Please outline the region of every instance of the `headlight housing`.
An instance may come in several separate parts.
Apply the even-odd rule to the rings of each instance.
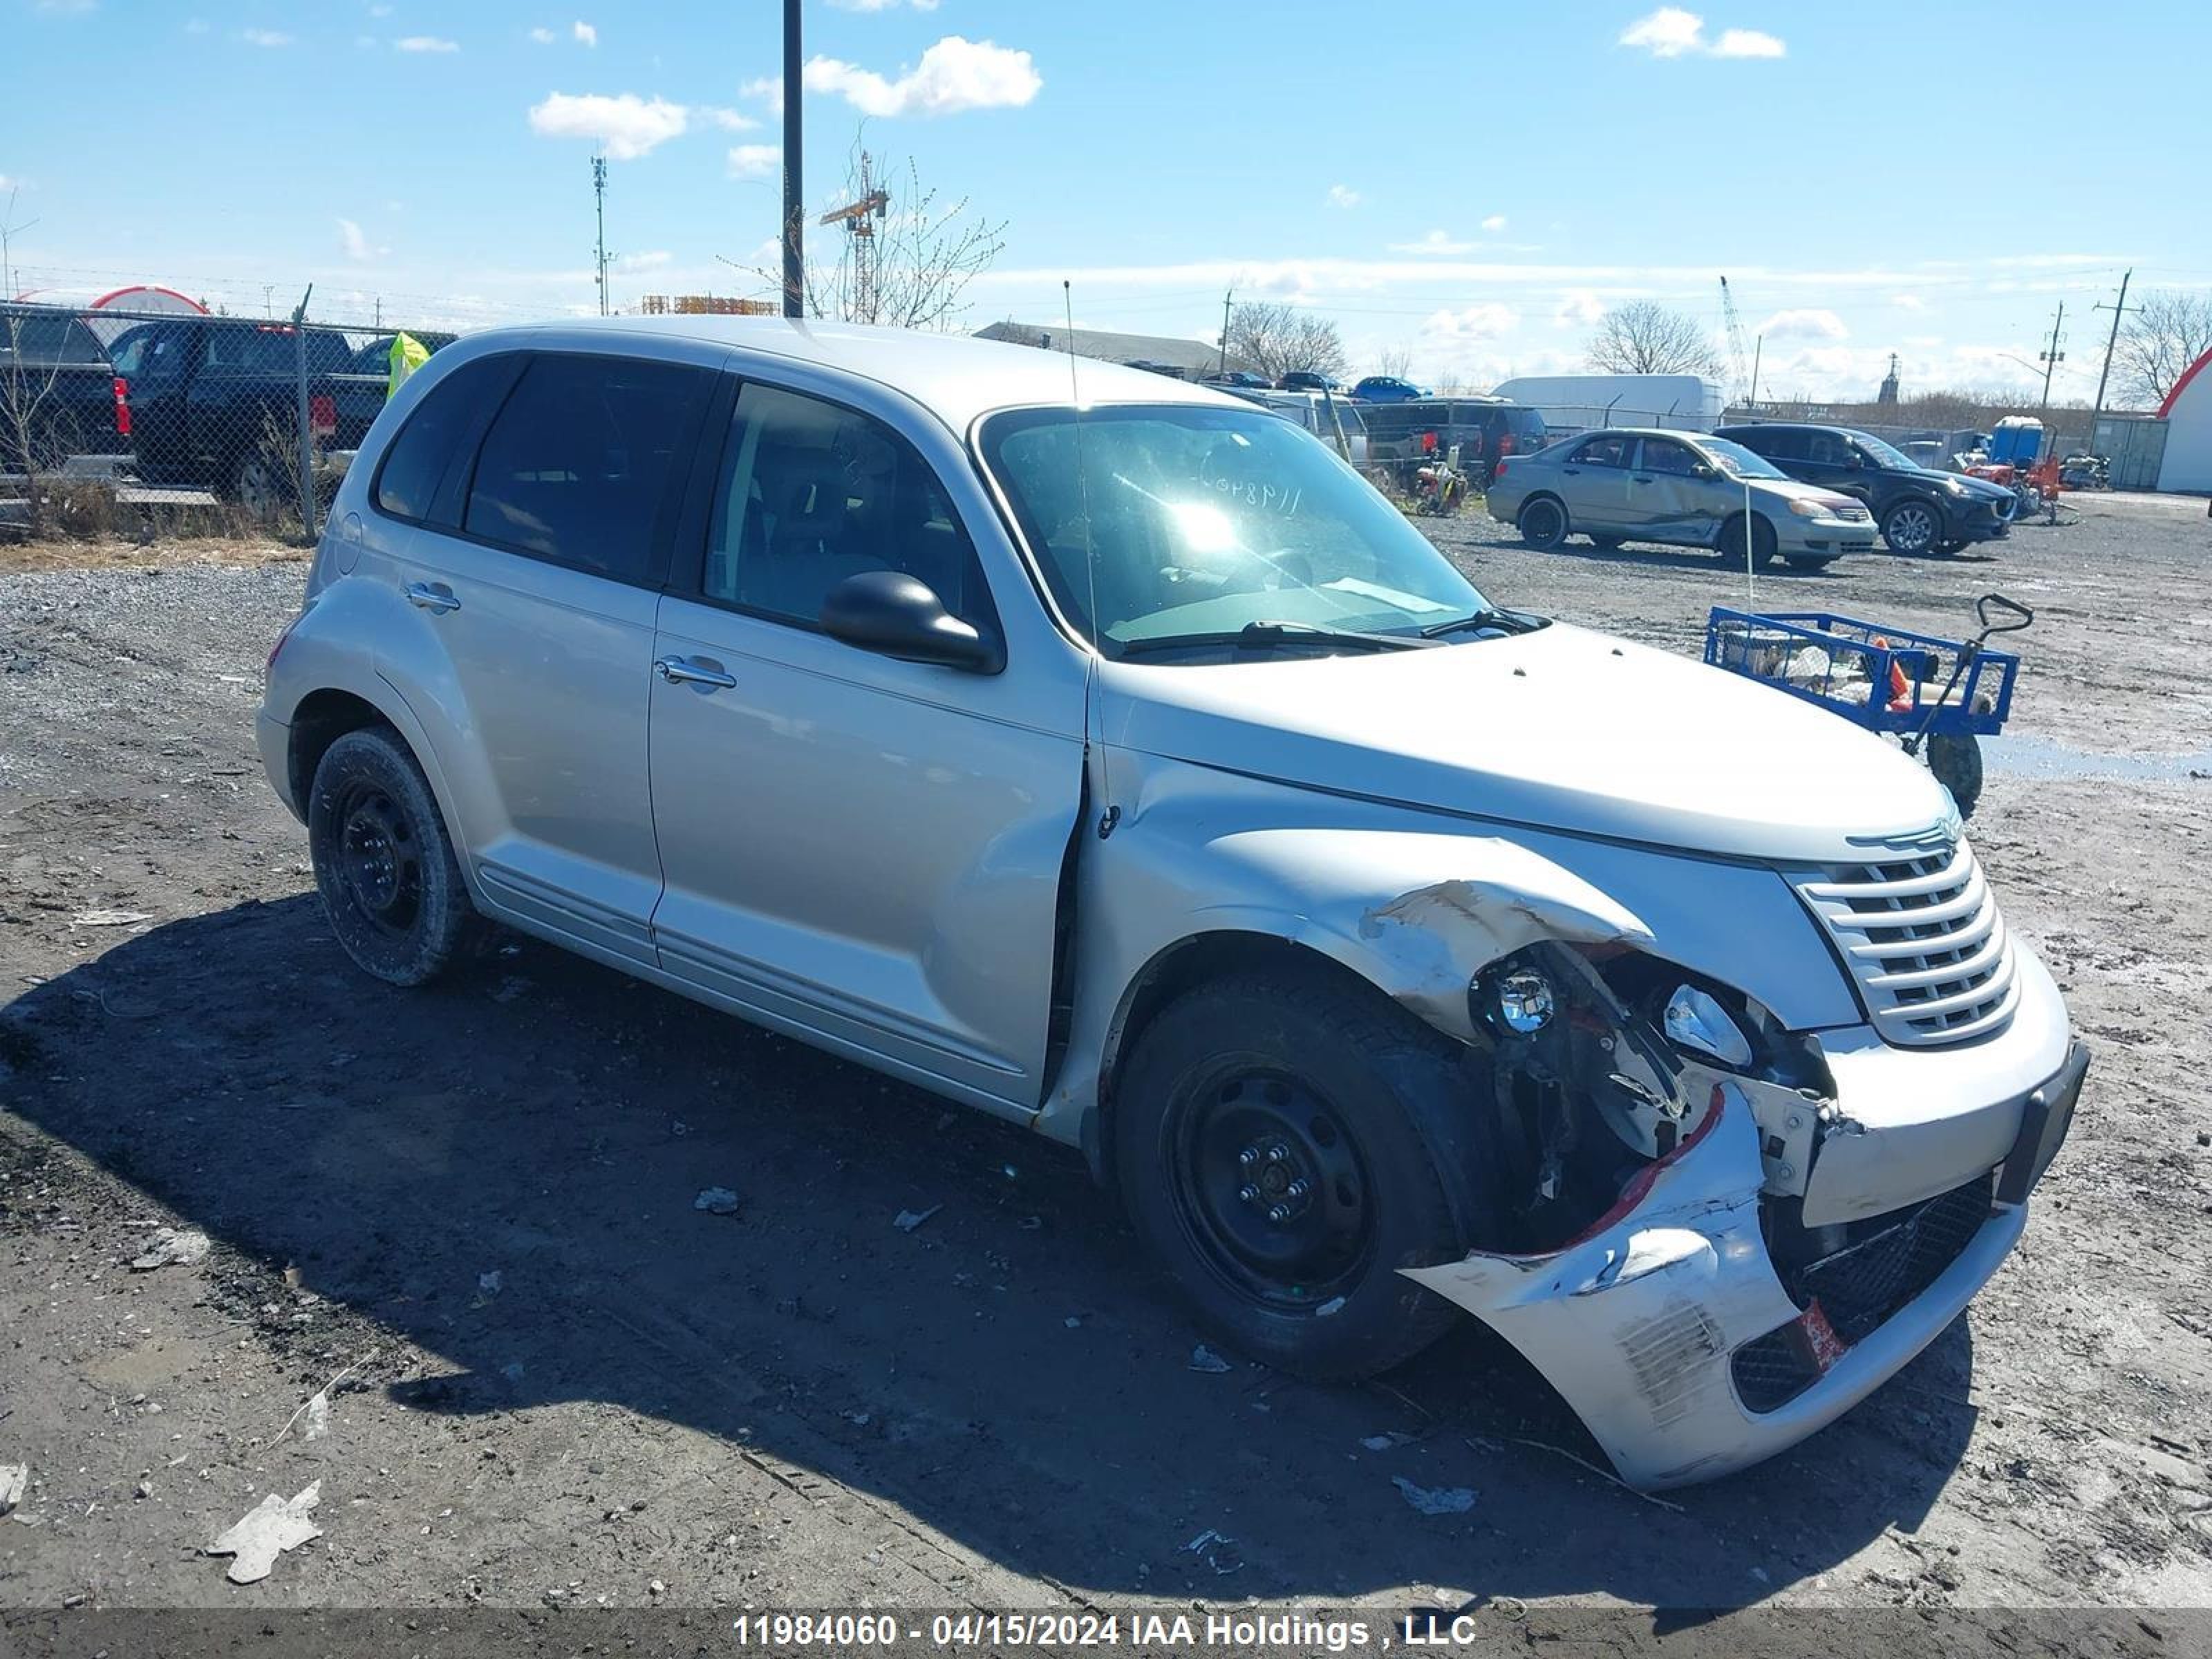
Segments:
[[[1668,998],[1663,1012],[1663,1027],[1668,1038],[1678,1046],[1700,1053],[1734,1069],[1747,1069],[1755,1055],[1751,1040],[1716,998],[1691,983],[1680,983]]]
[[[1828,515],[1831,510],[1826,503],[1812,498],[1793,498],[1788,503],[1788,509],[1793,515],[1806,519],[1818,519]]]

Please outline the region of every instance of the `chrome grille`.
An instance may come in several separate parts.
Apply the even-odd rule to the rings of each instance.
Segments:
[[[1826,929],[1852,974],[1876,1029],[1887,1042],[1905,1047],[1955,1043],[1992,1033],[2009,1019],[2018,998],[2014,951],[1993,898],[1968,846],[1962,841],[1924,854],[1829,867],[1797,879],[1799,893]]]

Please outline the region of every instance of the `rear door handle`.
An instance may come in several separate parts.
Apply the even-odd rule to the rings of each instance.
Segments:
[[[733,688],[737,684],[736,678],[716,665],[697,662],[680,656],[670,656],[657,659],[654,669],[663,679],[670,683],[696,684],[711,690]]]
[[[410,604],[441,614],[460,609],[460,601],[447,584],[415,581],[405,585],[404,592]]]
[[[1632,475],[1632,481],[1640,483],[1650,483],[1655,481],[1650,475]]]

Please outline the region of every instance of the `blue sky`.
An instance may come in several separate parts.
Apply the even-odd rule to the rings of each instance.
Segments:
[[[1313,1],[808,0],[808,201],[820,206],[840,188],[854,135],[1009,226],[999,264],[970,290],[967,323],[1055,318],[1069,277],[1079,324],[1210,339],[1225,289],[1311,305],[1337,319],[1357,360],[1402,348],[1424,377],[1471,383],[1577,365],[1595,313],[1623,298],[1655,297],[1719,326],[1717,275],[1729,276],[1747,331],[1765,333],[1762,389],[1868,396],[1893,349],[1908,387],[2028,386],[2057,302],[2069,307],[2056,396],[2089,397],[2122,269],[2142,287],[2212,287],[2212,109],[2201,82],[2212,48],[2212,7],[2168,0],[2106,6],[1890,4],[1468,4],[1401,10]],[[485,323],[592,308],[590,155],[607,148],[614,296],[760,286],[723,264],[770,258],[779,191],[778,0],[666,0],[650,5],[164,0],[0,0],[8,94],[0,112],[0,204],[13,190],[16,287],[79,294],[149,280],[252,310],[315,283],[317,313]]]

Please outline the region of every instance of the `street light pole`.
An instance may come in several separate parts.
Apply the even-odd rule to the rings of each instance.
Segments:
[[[804,316],[801,51],[800,0],[784,0],[783,133],[783,315],[795,319]]]

